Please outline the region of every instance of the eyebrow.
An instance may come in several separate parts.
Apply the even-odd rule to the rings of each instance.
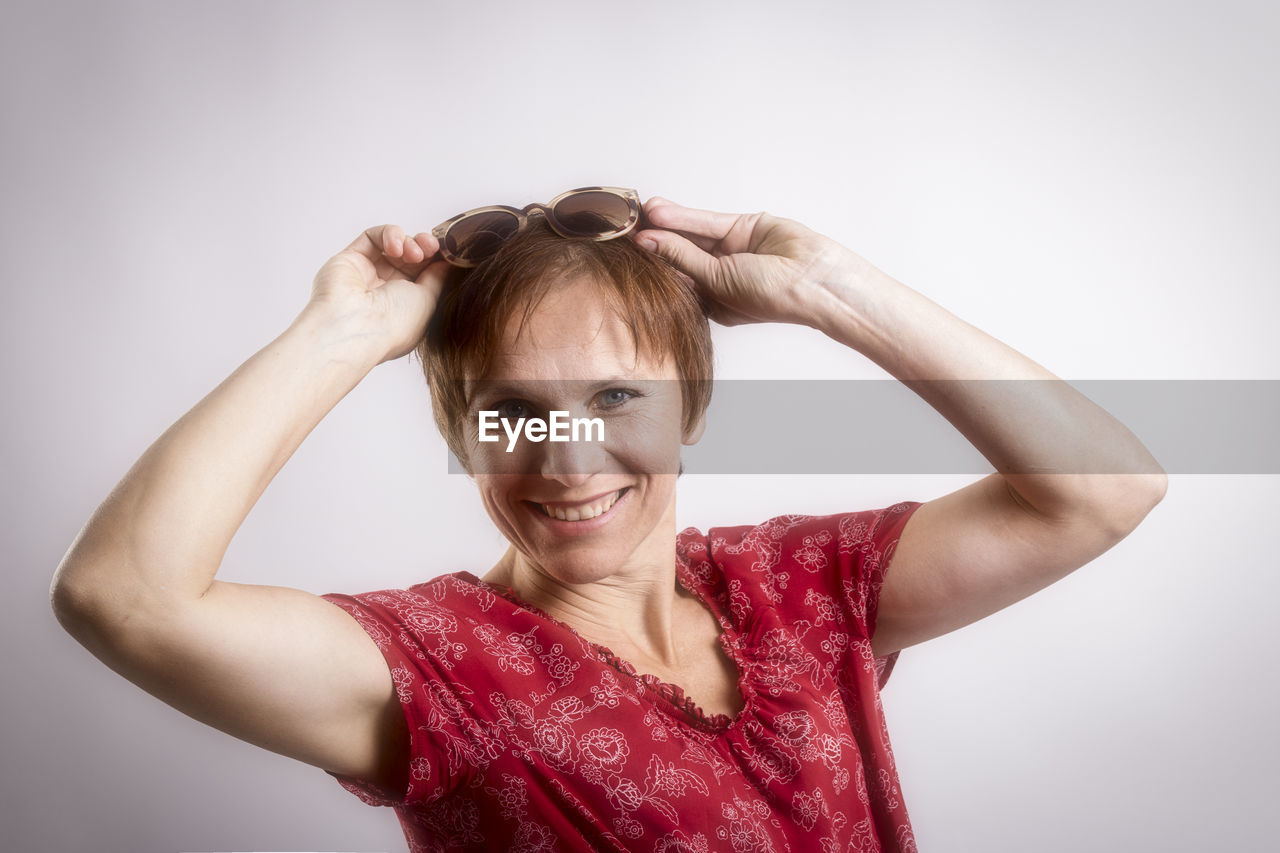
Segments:
[[[470,408],[480,394],[490,397],[537,397],[531,390],[540,386],[570,384],[588,386],[593,392],[617,385],[648,383],[656,380],[634,377],[612,376],[604,379],[561,380],[472,380],[466,395],[466,405]]]

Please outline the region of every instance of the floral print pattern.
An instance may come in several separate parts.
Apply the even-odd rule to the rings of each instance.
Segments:
[[[681,688],[644,672],[518,597],[509,589],[460,570],[402,590],[324,597],[353,616],[385,655],[410,733],[407,790],[393,791],[340,775],[338,782],[369,804],[391,806],[398,814],[410,851],[655,851],[659,853],[708,853],[712,851],[916,851],[879,696],[898,653],[876,658],[870,646],[880,588],[902,530],[919,503],[907,501],[883,509],[820,517],[787,514],[757,525],[682,531],[677,539],[676,581],[702,601],[721,625],[720,645],[737,668],[744,707],[735,717],[704,712]]]

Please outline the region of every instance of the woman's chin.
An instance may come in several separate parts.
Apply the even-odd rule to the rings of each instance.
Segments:
[[[617,574],[623,567],[624,557],[613,549],[578,545],[544,549],[539,553],[530,555],[544,572],[559,582],[569,585],[583,585],[593,583]]]
[[[591,583],[625,572],[632,563],[651,564],[654,548],[670,552],[672,536],[662,534],[667,526],[674,535],[674,521],[668,505],[659,513],[651,498],[656,497],[646,488],[623,487],[619,497],[604,511],[585,519],[570,516],[568,511],[553,515],[541,505],[530,501],[519,501],[517,530],[525,557],[541,567],[544,573],[562,583],[575,585]]]

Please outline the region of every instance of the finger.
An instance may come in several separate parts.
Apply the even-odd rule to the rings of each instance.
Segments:
[[[684,233],[683,236],[703,251],[718,257],[722,254],[719,250],[719,241],[713,238]],[[626,235],[634,241],[638,242],[638,235],[645,233],[644,231],[634,231]]]
[[[649,223],[657,227],[720,240],[727,235],[739,218],[736,214],[722,213],[685,207],[655,195],[644,203],[645,215]]]
[[[397,258],[383,256],[377,265],[381,275],[385,277],[398,277],[413,281],[432,260],[423,256],[422,250],[416,241],[407,241],[401,245],[405,247],[403,257]]]
[[[385,225],[379,225],[368,228],[362,232],[346,247],[344,251],[354,252],[372,260],[382,251],[382,235]]]
[[[671,262],[677,269],[693,278],[698,283],[705,284],[715,281],[718,267],[717,259],[681,235],[667,231],[648,229],[639,233],[636,239],[637,244]]]
[[[383,230],[384,246],[383,251],[389,258],[398,259],[403,257],[405,235],[402,228],[396,225],[389,225]]]
[[[397,257],[391,254],[392,242],[403,241],[403,230],[395,225],[385,224],[371,227],[365,230],[347,246],[347,250],[355,251],[372,261],[376,261],[379,255],[385,255],[389,257]]]
[[[414,239],[423,251],[424,258],[431,258],[439,251],[440,247],[437,238],[429,232],[421,232],[414,236]]]
[[[427,265],[415,279],[416,283],[427,288],[437,296],[442,292],[445,281],[452,265],[442,259]]]
[[[710,309],[707,314],[708,318],[717,323],[724,326],[734,326],[748,324],[754,322],[751,318],[738,312],[730,311],[717,306]]]
[[[422,248],[414,238],[407,237],[403,237],[401,254],[404,261],[411,265],[421,263],[425,258]]]

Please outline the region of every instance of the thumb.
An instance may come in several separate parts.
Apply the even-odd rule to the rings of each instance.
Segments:
[[[635,240],[639,246],[667,260],[679,270],[700,283],[705,284],[716,280],[718,260],[682,236],[668,231],[658,230],[645,230],[636,235]]]
[[[442,259],[433,261],[429,260],[427,264],[414,280],[416,284],[425,286],[431,291],[438,295],[443,288],[448,274],[453,266],[446,261]]]
[[[386,298],[401,307],[396,310],[408,310],[411,314],[426,313],[423,322],[431,316],[442,294],[450,264],[445,261],[436,261],[428,264],[412,281],[404,278],[391,279],[377,289],[386,292]]]

